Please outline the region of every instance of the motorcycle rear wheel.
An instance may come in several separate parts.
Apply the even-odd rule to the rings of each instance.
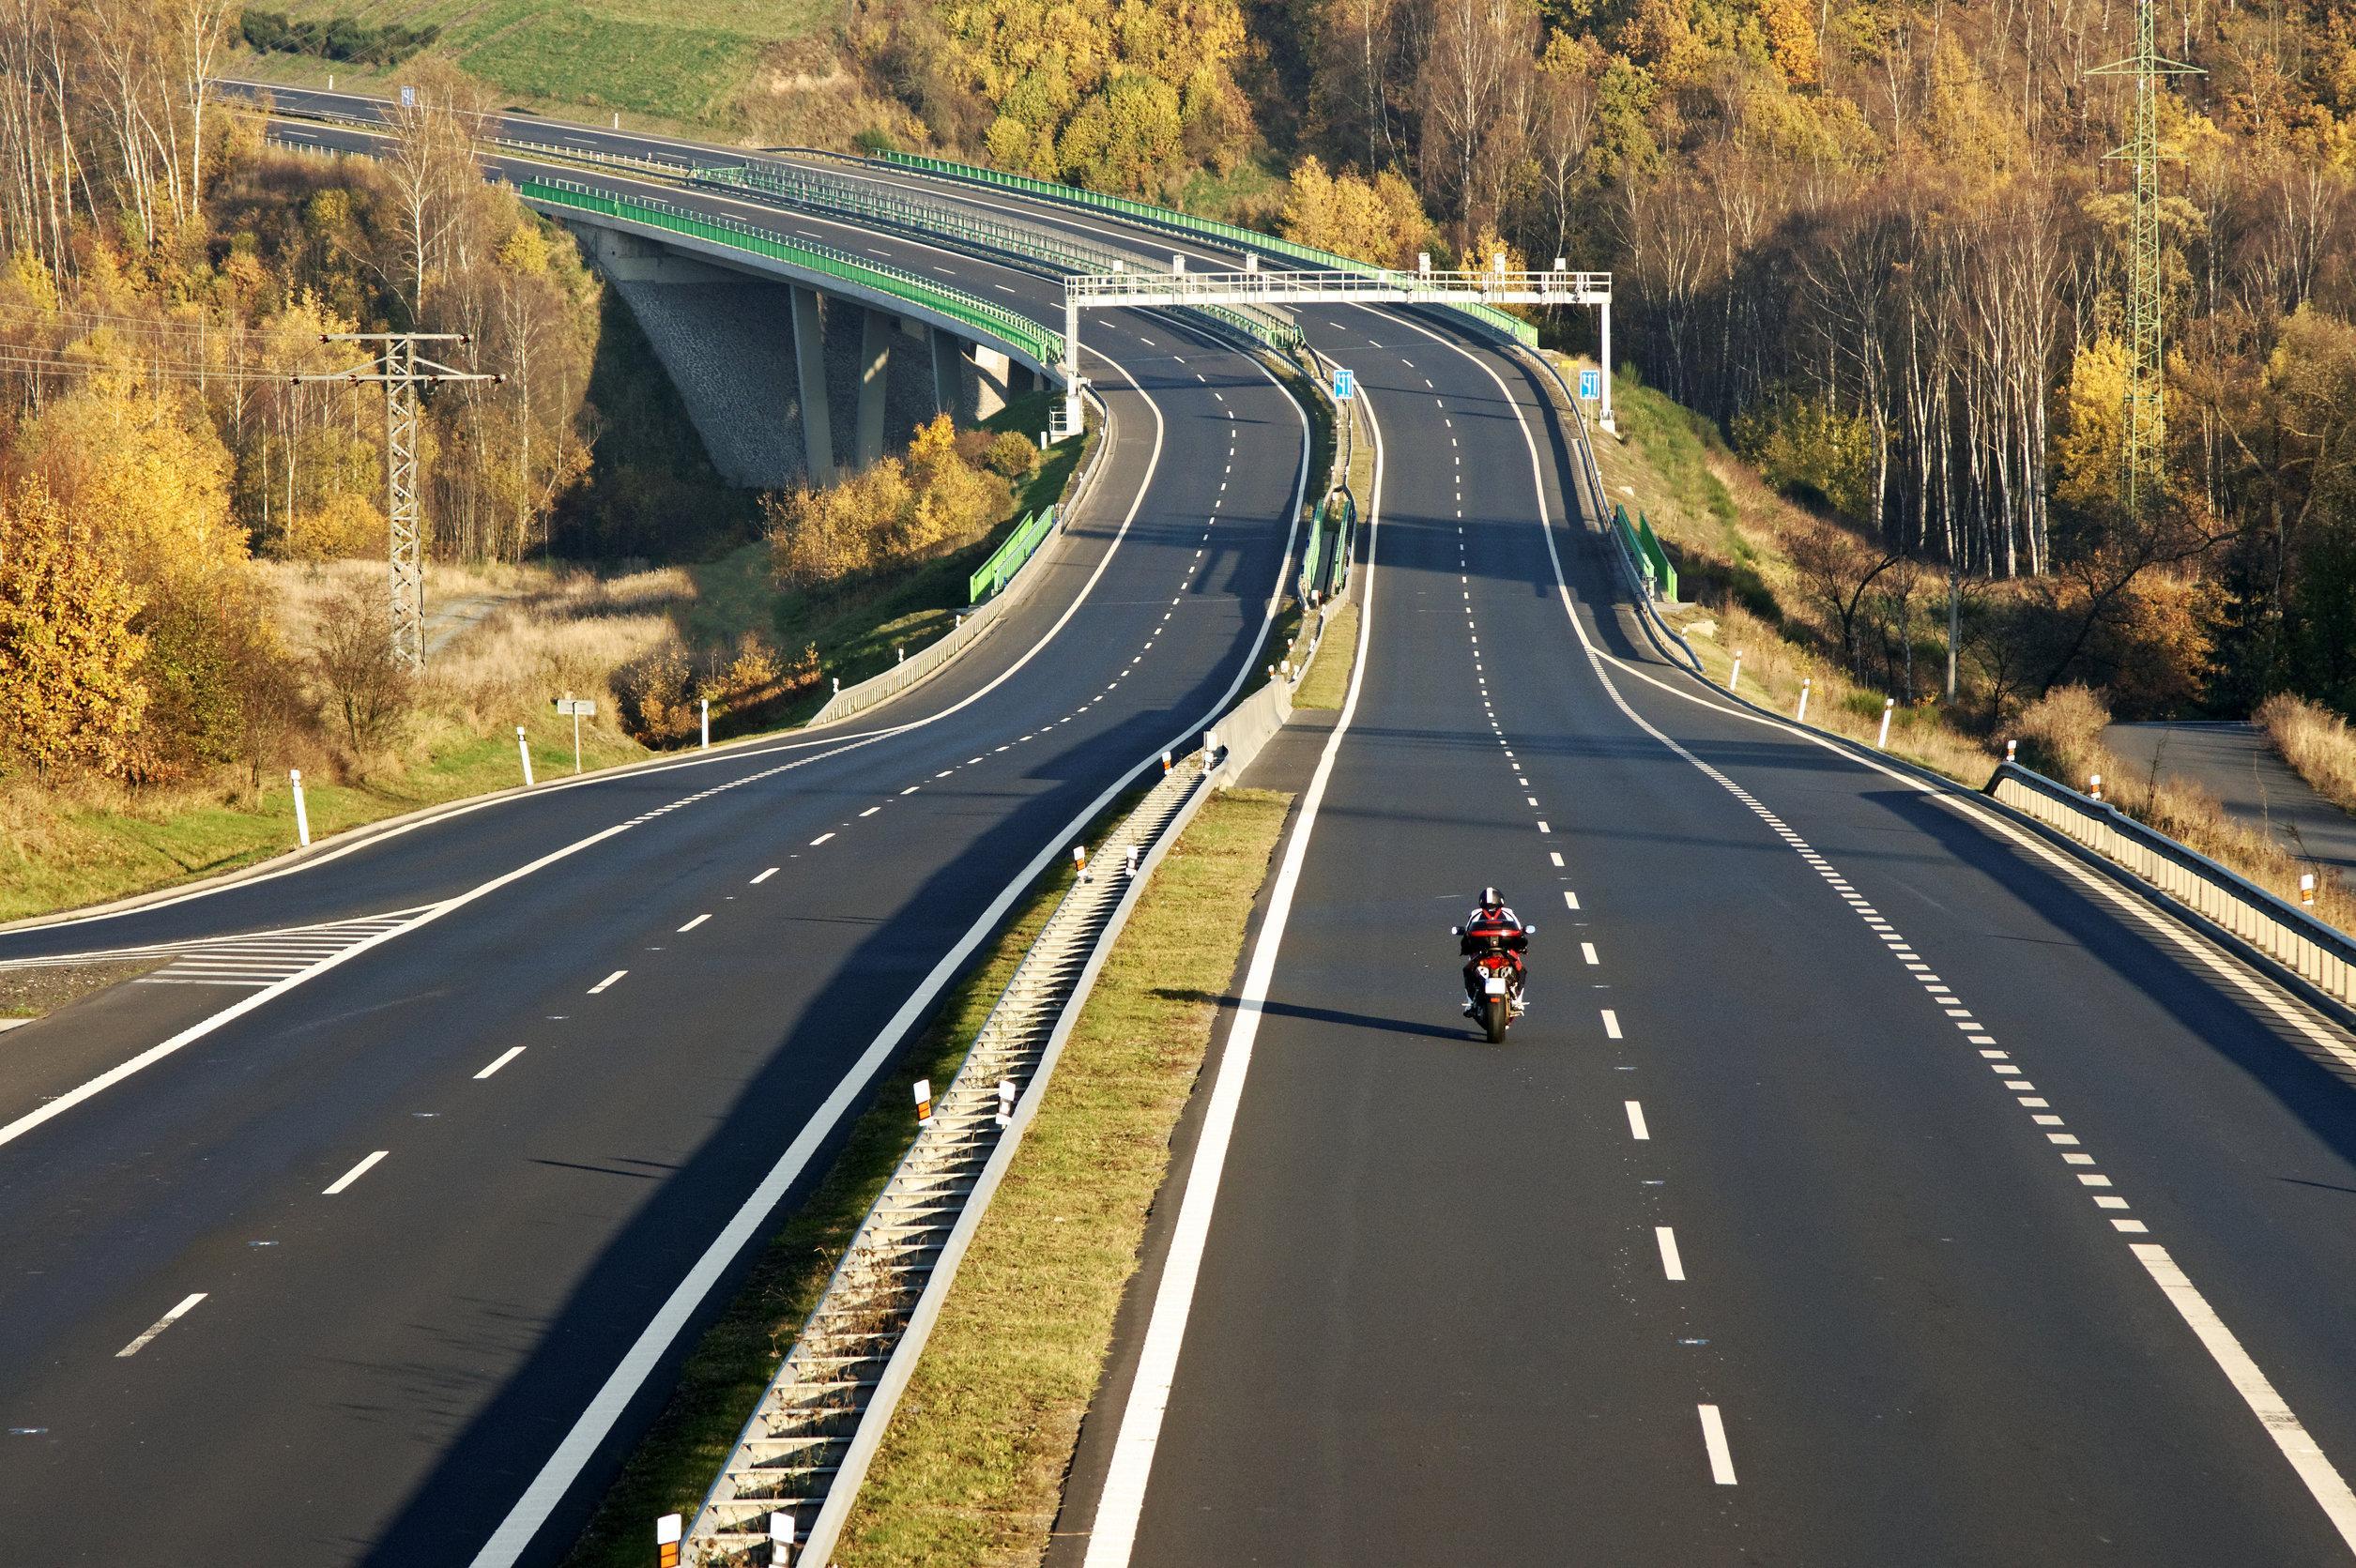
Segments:
[[[1510,1017],[1510,1007],[1506,997],[1491,997],[1485,1000],[1484,1018],[1488,1043],[1494,1044],[1504,1041]]]

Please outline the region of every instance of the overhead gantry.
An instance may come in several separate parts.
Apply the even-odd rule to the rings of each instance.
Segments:
[[[1465,312],[1485,330],[1497,330],[1492,307],[1503,305],[1592,305],[1599,310],[1599,361],[1607,370],[1611,363],[1611,273],[1570,270],[1561,258],[1547,271],[1507,271],[1500,263],[1490,270],[1433,270],[1425,257],[1415,272],[1370,267],[1342,270],[1261,269],[1254,255],[1241,271],[1188,271],[1183,255],[1174,255],[1170,273],[1124,269],[1066,278],[1060,376],[1066,389],[1065,422],[1078,419],[1079,392],[1080,312],[1086,308],[1291,308],[1324,304],[1436,306]],[[1611,377],[1599,377],[1601,423],[1612,429]]]

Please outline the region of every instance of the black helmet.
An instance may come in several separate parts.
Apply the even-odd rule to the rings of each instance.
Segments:
[[[1494,910],[1502,907],[1504,902],[1501,891],[1492,885],[1483,888],[1480,903],[1483,910]]]

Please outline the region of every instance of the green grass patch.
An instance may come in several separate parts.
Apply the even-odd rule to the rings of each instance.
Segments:
[[[0,836],[0,922],[99,903],[239,869],[297,846],[291,784],[279,772],[258,788],[180,789],[47,800],[38,816],[8,811],[13,830]],[[491,737],[466,731],[435,715],[414,718],[405,742],[352,783],[306,778],[306,808],[314,840],[406,812],[518,784],[522,774],[512,728]],[[526,718],[537,775],[543,780],[572,771],[572,723],[536,711]],[[594,769],[648,757],[649,751],[601,723],[583,726],[583,766]]]
[[[1355,662],[1359,617],[1357,602],[1344,599],[1329,611],[1324,635],[1305,677],[1294,694],[1295,708],[1339,709],[1344,701]]]
[[[1102,969],[1027,1135],[977,1233],[847,1524],[839,1556],[865,1567],[1036,1562],[1045,1550],[1079,1427],[1111,1343],[1113,1318],[1135,1269],[1150,1210],[1169,1168],[1170,1135],[1196,1081],[1290,802],[1286,795],[1240,790],[1208,801],[1164,860]]]
[[[367,26],[441,27],[438,51],[499,91],[546,110],[617,108],[657,117],[668,123],[726,122],[770,46],[830,29],[839,12],[814,0],[600,0],[551,5],[532,0],[293,0],[284,9],[298,21],[322,21],[347,14]],[[328,69],[337,70],[339,85],[382,87],[397,82],[403,68],[363,69],[281,55],[256,57],[273,64],[280,80],[314,81]]]

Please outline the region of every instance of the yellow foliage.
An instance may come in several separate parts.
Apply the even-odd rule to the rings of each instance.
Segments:
[[[2060,394],[2061,429],[2054,443],[2058,497],[2082,508],[2097,508],[2118,495],[2121,476],[2127,352],[2122,341],[2107,335],[2081,345],[2074,357],[2068,380]]]
[[[111,771],[120,769],[146,706],[147,692],[138,674],[147,641],[130,629],[141,604],[118,570],[61,505],[36,481],[21,486],[0,505],[0,752],[24,757],[43,769],[59,762],[83,762]]]
[[[1235,0],[968,0],[949,7],[945,17],[956,69],[971,91],[999,111],[984,140],[988,155],[998,165],[1043,178],[1065,178],[1094,188],[1150,193],[1182,168],[1189,148],[1215,162],[1232,162],[1249,127],[1233,74],[1250,42],[1244,13]]]
[[[1754,13],[1765,50],[1789,86],[1803,86],[1816,83],[1820,69],[1816,14],[1801,0],[1758,0]]]
[[[292,558],[308,560],[384,555],[388,547],[387,524],[383,512],[365,497],[347,490],[329,493],[317,507],[298,514],[285,529],[284,554]]]
[[[888,458],[828,489],[801,488],[786,497],[764,499],[775,576],[787,586],[810,588],[934,555],[978,538],[1007,508],[1010,493],[1003,480],[966,461],[956,450],[956,434],[947,415],[941,415],[917,429],[906,459]]]
[[[147,388],[120,373],[100,373],[48,404],[27,428],[22,449],[25,463],[113,560],[135,581],[199,577],[234,568],[248,559],[247,536],[232,520],[229,501],[230,456],[210,424],[176,388]]]
[[[1296,242],[1386,266],[1413,266],[1416,252],[1429,243],[1430,226],[1412,188],[1397,173],[1385,169],[1370,182],[1351,169],[1332,175],[1314,156],[1304,158],[1292,173],[1289,194],[1279,221],[1283,234]]]
[[[501,265],[516,272],[537,275],[547,272],[554,249],[545,231],[537,223],[528,220],[520,224],[499,249],[498,259]]]

